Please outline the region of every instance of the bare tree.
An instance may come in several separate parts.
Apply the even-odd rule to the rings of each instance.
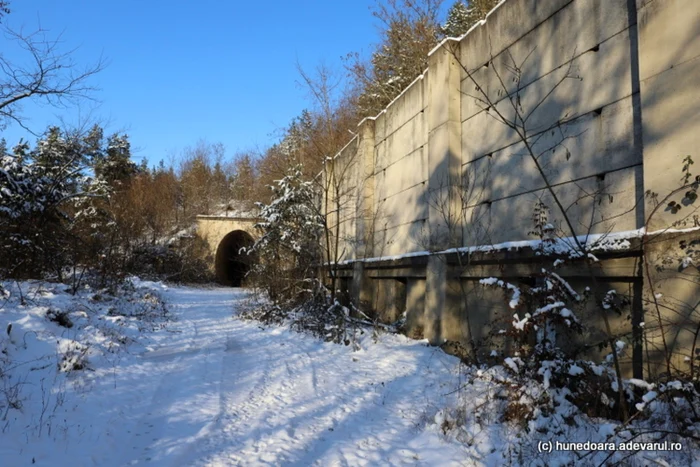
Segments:
[[[0,1],[0,18],[1,20],[3,16],[10,13],[10,10],[8,6],[9,4],[9,2],[5,1]]]
[[[33,101],[59,108],[64,108],[84,100],[95,100],[93,95],[97,88],[89,82],[91,77],[103,70],[106,64],[103,58],[99,58],[95,63],[82,67],[74,61],[75,49],[61,50],[62,41],[60,35],[54,39],[49,38],[48,31],[41,28],[33,32],[15,31],[7,27],[1,27],[6,43],[14,44],[22,58],[21,61],[9,59],[7,52],[0,54],[0,119],[0,128],[5,128],[10,122],[14,122],[31,132],[25,124],[26,120],[22,113],[22,104],[28,101]],[[5,9],[4,4],[0,3],[0,10]]]
[[[342,249],[341,240],[344,224],[350,221],[342,214],[347,210],[351,192],[345,183],[354,167],[356,151],[346,159],[341,160],[334,156],[352,136],[351,126],[355,116],[355,107],[346,100],[347,94],[340,93],[341,80],[326,66],[321,65],[316,70],[315,77],[298,66],[303,83],[310,95],[314,104],[313,122],[308,140],[311,146],[306,149],[313,157],[310,165],[316,173],[323,171],[323,176],[314,177],[317,189],[322,199],[318,206],[320,217],[324,223],[324,240],[323,245],[325,258],[330,264],[329,271],[331,296],[335,298],[338,282],[337,266],[347,252]]]

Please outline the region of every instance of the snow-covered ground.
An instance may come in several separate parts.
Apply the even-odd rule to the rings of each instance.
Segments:
[[[367,330],[359,341],[360,350],[326,342],[276,326],[267,327],[235,317],[248,295],[242,289],[173,287],[135,280],[136,288],[114,298],[89,288],[71,297],[60,284],[23,283],[21,297],[16,284],[7,284],[0,305],[0,466],[93,466],[153,465],[158,466],[296,465],[300,466],[411,465],[598,465],[606,461],[607,452],[586,454],[588,446],[559,452],[547,441],[602,442],[629,439],[615,422],[587,419],[557,392],[554,413],[539,412],[534,420],[504,422],[504,406],[528,408],[529,401],[542,391],[536,384],[523,387],[520,402],[502,397],[504,387],[521,391],[509,381],[508,371],[499,366],[486,370],[463,367],[457,359],[419,341]],[[680,452],[620,452],[610,459],[633,465],[699,465],[697,448],[683,440]],[[68,312],[59,320],[56,311]],[[646,439],[633,435],[635,442]]]
[[[86,368],[65,373],[53,370],[62,358],[50,345],[53,339],[98,341],[95,323],[104,319],[86,320],[67,330],[44,318],[48,307],[73,300],[60,292],[34,293],[25,307],[10,300],[0,312],[2,331],[13,321],[12,339],[1,340],[15,362],[39,359],[48,366],[43,384],[33,380],[30,370],[25,378],[33,384],[22,389],[23,408],[9,410],[0,435],[0,465],[89,466],[166,465],[461,465],[466,452],[460,443],[446,441],[438,430],[424,430],[425,421],[432,422],[444,395],[459,384],[445,374],[455,375],[459,361],[421,343],[396,336],[380,336],[375,344],[368,333],[367,349],[353,352],[351,348],[323,342],[279,327],[263,329],[254,323],[232,317],[237,305],[247,297],[245,291],[227,288],[191,288],[146,284],[159,290],[175,316],[175,320],[113,353],[95,347],[87,355]],[[47,406],[41,422],[42,399]],[[25,345],[24,333],[32,337]]]

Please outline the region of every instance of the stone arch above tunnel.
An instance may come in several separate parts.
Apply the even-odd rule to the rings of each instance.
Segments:
[[[242,230],[235,230],[224,236],[217,248],[215,260],[215,273],[217,281],[221,284],[234,287],[238,287],[242,286],[246,275],[249,271],[255,260],[253,256],[241,252],[241,248],[248,248],[254,244],[254,239],[250,234]]]

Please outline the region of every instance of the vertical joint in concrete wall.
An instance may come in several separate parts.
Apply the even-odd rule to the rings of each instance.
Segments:
[[[642,129],[643,129],[642,112],[640,70],[638,17],[637,4],[636,0],[627,0],[628,21],[629,27],[630,74],[632,95],[633,141],[633,146],[632,151],[640,154],[644,159]],[[644,178],[641,173],[636,179],[635,184],[637,204],[636,209],[636,218],[637,228],[644,227],[645,221],[645,208],[644,195],[645,189],[644,182]]]
[[[447,295],[447,265],[446,258],[441,255],[433,255],[429,257],[426,272],[425,297],[423,322],[424,330],[424,335],[431,345],[438,345],[442,344],[441,322],[442,318],[442,311],[446,305]]]
[[[425,306],[426,282],[424,279],[408,278],[406,286],[406,322],[405,326],[407,335],[413,338],[425,338],[425,327],[424,318]]]
[[[358,261],[353,264],[353,275],[351,287],[351,302],[354,307],[365,312],[373,312],[374,292],[373,284],[371,279],[368,275],[363,262]]]
[[[357,186],[357,205],[356,242],[357,247],[356,258],[366,258],[374,255],[374,219],[376,208],[374,197],[374,180],[375,164],[374,160],[375,140],[375,121],[371,119],[365,119],[361,124],[359,130],[359,138],[356,155],[359,168],[359,178]]]
[[[431,249],[437,250],[455,246],[461,246],[462,220],[462,212],[459,193],[461,183],[462,143],[460,114],[461,110],[461,96],[460,85],[462,70],[458,60],[460,43],[455,41],[448,41],[430,56],[429,67],[431,74],[429,85],[428,130],[428,163],[429,167],[428,192],[429,243]]]

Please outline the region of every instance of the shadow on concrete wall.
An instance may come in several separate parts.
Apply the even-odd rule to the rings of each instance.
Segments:
[[[508,0],[483,25],[461,40],[459,56],[478,82],[472,82],[463,71],[459,90],[442,87],[430,95],[438,98],[421,109],[440,115],[460,101],[459,128],[462,145],[431,144],[437,132],[430,134],[421,163],[405,163],[409,154],[384,154],[392,136],[385,135],[375,141],[371,197],[358,192],[358,202],[372,206],[372,214],[354,241],[363,247],[364,257],[384,257],[412,252],[534,239],[532,217],[537,202],[550,207],[550,220],[565,238],[571,235],[563,217],[569,217],[576,236],[644,228],[649,212],[644,193],[651,189],[663,197],[681,175],[679,154],[696,141],[693,130],[698,127],[697,56],[700,18],[690,14],[673,38],[653,44],[668,35],[667,28],[660,28],[656,8],[667,8],[672,2],[648,2],[638,12],[636,0],[617,0],[609,2]],[[512,321],[513,310],[506,307],[501,293],[483,289],[478,280],[492,275],[516,284],[530,285],[541,267],[551,267],[554,258],[528,258],[514,253],[500,260],[485,258],[478,264],[451,262],[442,280],[449,283],[446,302],[434,302],[426,291],[426,279],[407,260],[393,264],[390,259],[365,263],[371,285],[367,294],[393,318],[407,308],[416,312],[407,318],[421,324],[428,311],[436,307],[443,339],[466,341],[470,338],[487,348]],[[613,335],[634,341],[635,376],[640,376],[642,356],[651,361],[662,359],[659,341],[663,332],[669,348],[690,349],[699,320],[700,276],[689,278],[665,267],[663,276],[651,274],[651,280],[669,284],[661,291],[672,300],[657,319],[641,269],[638,249],[636,254],[626,251],[608,253],[595,273],[602,292],[612,289],[633,297],[631,309],[611,318]],[[478,88],[486,90],[492,105],[511,119],[510,98],[517,102],[528,121],[519,123],[529,131],[527,139],[562,205],[565,212],[559,212],[524,144],[504,123],[497,121],[493,107],[475,102]],[[588,328],[577,343],[589,347],[606,339],[599,310],[593,306],[581,311]],[[383,185],[397,183],[387,172],[421,172],[421,186],[392,189]],[[591,279],[574,268],[557,270],[578,289],[587,287]],[[656,329],[654,321],[665,320],[666,330]],[[649,259],[659,267],[666,254]],[[644,321],[644,343],[640,342],[639,328]],[[464,323],[472,316],[472,336]],[[433,68],[426,75],[437,86]],[[678,5],[692,6],[692,1],[677,0]],[[408,93],[391,105],[401,106]],[[676,219],[663,219],[665,229]]]
[[[565,3],[544,20],[546,24],[533,24],[529,32],[523,31],[522,18],[544,16],[536,10],[546,3],[511,0],[505,3],[487,23],[462,40],[461,48],[481,47],[487,49],[505,36],[515,39],[506,49],[483,53],[483,61],[467,54],[463,65],[473,73],[477,84],[463,75],[461,87],[461,153],[429,154],[433,162],[426,192],[406,194],[382,216],[392,220],[392,209],[411,209],[419,219],[430,216],[428,232],[419,221],[395,232],[380,223],[375,229],[376,257],[395,241],[410,249],[413,243],[434,244],[432,229],[440,224],[463,223],[461,236],[453,226],[446,225],[451,247],[470,246],[531,239],[533,209],[539,200],[551,207],[550,220],[567,236],[571,235],[562,218],[571,218],[576,236],[645,227],[644,193],[651,188],[663,196],[670,185],[660,175],[669,170],[680,177],[680,160],[674,152],[661,157],[657,146],[673,151],[669,143],[692,140],[688,136],[697,125],[696,107],[697,90],[690,63],[698,58],[689,55],[688,44],[696,44],[700,33],[700,18],[687,20],[683,30],[687,37],[675,37],[658,70],[652,67],[661,59],[647,48],[655,35],[639,26],[635,0],[596,4],[576,1]],[[487,300],[478,284],[481,271],[467,265],[453,265],[447,279],[457,283],[467,275],[469,299],[463,300],[458,286],[451,302],[473,301],[472,305],[441,311],[443,337],[467,339],[466,314],[475,314],[474,340],[485,341],[490,323],[509,320],[510,309],[498,317],[499,299],[489,292]],[[611,266],[597,273],[601,285],[635,296],[631,318],[627,314],[613,320],[615,335],[632,337],[631,323],[646,321],[647,352],[653,361],[658,334],[652,328],[649,303],[641,297],[642,277],[638,267],[622,268],[611,254]],[[484,88],[495,106],[511,119],[509,99],[516,99],[528,121],[521,122],[528,131],[528,140],[563,206],[564,212],[558,212],[522,141],[493,115],[494,109],[469,97]],[[697,289],[675,285],[669,293],[683,303],[683,321],[692,325],[698,321]],[[678,332],[679,319],[667,311],[669,345],[689,348],[691,335]],[[496,275],[516,283],[525,281],[519,259],[497,265]],[[586,310],[588,344],[603,339],[597,310]],[[460,158],[464,193],[452,193],[454,158]],[[576,272],[566,279],[585,287]],[[635,345],[635,360],[641,361],[642,346]],[[453,196],[460,197],[456,211],[450,205]],[[585,6],[591,10],[588,16],[579,14]],[[430,102],[430,105],[445,106],[448,101]],[[448,213],[453,221],[439,218]],[[646,11],[640,10],[642,24]]]

